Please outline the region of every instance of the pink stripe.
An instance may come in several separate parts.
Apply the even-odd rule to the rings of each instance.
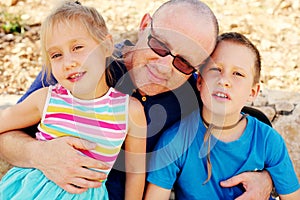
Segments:
[[[127,95],[116,91],[113,91],[108,95],[113,98],[124,97]]]
[[[118,153],[117,155],[109,156],[105,156],[97,154],[87,150],[80,150],[84,155],[85,153],[85,155],[98,160],[105,162],[111,162],[115,161],[116,157],[117,159]]]
[[[53,140],[51,139],[55,138],[50,135],[46,133],[42,132],[37,132],[36,135],[37,139],[40,140],[46,140],[44,139],[49,140]]]
[[[53,120],[50,118],[48,118],[44,120],[44,124],[49,124],[56,125],[68,128],[78,132],[88,133],[88,135],[100,136],[105,138],[107,137],[117,139],[123,138],[124,136],[124,132],[119,132],[115,133],[102,130],[98,125],[97,128],[93,128],[85,126],[81,126],[81,123],[76,123],[69,121],[63,121]],[[122,130],[121,128],[120,130]],[[124,125],[125,127],[125,124]]]
[[[93,126],[101,127],[106,128],[110,128],[116,130],[120,130],[125,129],[126,125],[125,123],[119,124],[114,124],[101,121],[94,120],[81,117],[68,114],[56,113],[52,113],[54,114],[46,114],[46,117],[44,118],[52,118],[50,117],[56,118],[60,118],[68,120],[74,121],[74,123],[78,122],[79,123],[87,124]]]

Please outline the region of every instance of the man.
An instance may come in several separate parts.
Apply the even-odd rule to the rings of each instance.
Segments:
[[[124,59],[124,63],[116,61],[112,63],[116,81],[116,87],[123,92],[127,92],[141,101],[144,107],[148,124],[147,152],[149,156],[161,133],[174,123],[198,107],[198,101],[196,93],[196,79],[193,73],[198,67],[210,54],[214,48],[218,31],[217,21],[211,10],[204,4],[196,0],[175,0],[164,3],[154,14],[152,19],[149,14],[144,15],[140,24],[137,43],[133,46],[127,41],[118,46]],[[48,178],[66,190],[72,193],[80,193],[91,187],[98,187],[102,184],[98,180],[103,179],[106,175],[85,168],[103,168],[103,163],[78,155],[76,149],[92,149],[96,146],[91,143],[74,138],[66,137],[44,142],[40,142],[33,139],[26,134],[18,131],[0,135],[0,152],[2,157],[14,165],[25,167],[32,167],[40,169]],[[227,186],[243,183],[246,190],[242,198],[262,199],[268,196],[272,183],[267,171],[262,173],[245,173],[231,179]],[[109,191],[110,199],[124,199],[124,186],[125,180],[122,154],[110,174],[106,184]],[[43,85],[38,77],[28,93]],[[128,72],[120,78],[120,74],[127,70]]]

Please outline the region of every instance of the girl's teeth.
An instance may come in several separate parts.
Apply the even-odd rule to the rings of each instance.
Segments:
[[[217,93],[216,96],[223,98],[227,98],[227,95],[226,95],[222,93]]]
[[[81,75],[78,73],[76,74],[75,74],[69,77],[72,79],[79,77]]]

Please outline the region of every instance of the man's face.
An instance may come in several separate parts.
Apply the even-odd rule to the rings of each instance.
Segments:
[[[131,66],[128,68],[133,81],[142,94],[150,95],[154,95],[178,88],[180,86],[192,75],[190,74],[185,74],[179,71],[174,65],[181,66],[180,62],[184,61],[183,66],[192,66],[196,69],[210,54],[213,50],[216,38],[215,37],[215,28],[213,24],[206,21],[212,22],[204,17],[202,18],[196,17],[185,9],[173,7],[169,9],[164,9],[159,12],[164,13],[151,21],[151,18],[147,19],[148,26],[140,32],[139,38],[132,55]],[[156,40],[166,49],[170,50],[169,54],[161,56],[149,47],[149,39]],[[180,60],[174,60],[175,56]],[[172,14],[176,12],[176,16]]]

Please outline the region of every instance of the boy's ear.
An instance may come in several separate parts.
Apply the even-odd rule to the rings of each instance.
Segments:
[[[197,83],[196,84],[198,91],[200,91],[202,82],[202,78],[200,72],[198,72],[197,75]]]
[[[256,98],[258,95],[260,91],[260,85],[261,84],[257,83],[256,84],[252,86],[251,92],[248,98],[248,102],[253,102]]]

